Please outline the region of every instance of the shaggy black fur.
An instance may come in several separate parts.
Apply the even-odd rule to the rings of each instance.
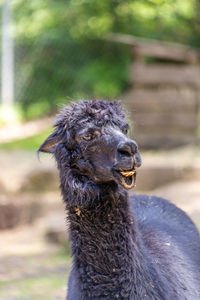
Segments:
[[[56,120],[54,133],[41,145],[40,151],[54,153],[60,173],[61,189],[68,213],[69,226],[72,245],[73,265],[68,284],[68,300],[95,300],[99,299],[144,300],[200,300],[200,242],[199,233],[190,219],[179,209],[167,201],[158,197],[136,196],[129,198],[119,173],[120,169],[127,170],[140,166],[141,162],[136,143],[125,136],[128,127],[124,115],[118,102],[90,101],[82,101],[64,108]]]

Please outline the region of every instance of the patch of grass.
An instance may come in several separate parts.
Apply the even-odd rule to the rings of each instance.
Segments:
[[[67,242],[65,245],[61,245],[59,250],[52,254],[53,255],[46,256],[45,260],[44,260],[47,265],[50,266],[55,266],[55,267],[61,264],[69,265],[69,264],[71,261],[71,254],[69,249],[69,245]]]
[[[22,139],[15,140],[10,142],[0,144],[0,150],[24,150],[33,151],[37,151],[39,147],[51,132],[53,130],[49,129],[47,130],[46,130],[37,135],[36,135]]]
[[[69,254],[65,252],[65,248],[62,247],[52,253],[47,253],[47,255],[27,256],[24,257],[24,265],[27,268],[23,268],[20,274],[20,270],[15,279],[12,278],[0,281],[0,299],[3,300],[47,300],[64,300],[66,296],[66,291],[68,276],[69,271],[71,263],[71,258]],[[27,273],[26,270],[29,271],[31,270],[31,273]]]
[[[11,299],[16,300],[31,300],[35,299],[40,300],[61,300],[65,299],[66,294],[67,276],[63,274],[55,273],[44,276],[40,276],[33,278],[25,278],[20,280],[12,281],[0,287],[1,300],[7,300]]]

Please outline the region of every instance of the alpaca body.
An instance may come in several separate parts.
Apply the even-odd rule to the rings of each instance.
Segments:
[[[104,299],[139,300],[143,299],[154,300],[200,300],[200,291],[199,287],[200,269],[196,271],[196,265],[200,266],[200,246],[199,235],[195,227],[185,213],[167,201],[161,198],[144,196],[131,196],[129,203],[126,193],[108,195],[107,191],[103,196],[99,205],[80,212],[80,216],[73,208],[69,213],[70,231],[72,242],[72,252],[74,259],[68,286],[68,295],[67,300],[97,300]]]
[[[68,214],[69,228],[72,247],[73,265],[69,280],[67,300],[200,300],[200,240],[198,231],[186,214],[164,199],[145,196],[134,196],[129,199],[126,190],[135,186],[136,174],[136,168],[141,167],[141,158],[136,142],[128,137],[127,132],[129,127],[119,102],[93,101],[80,101],[64,108],[56,120],[54,131],[41,146],[39,151],[54,153],[60,175],[60,186]]]

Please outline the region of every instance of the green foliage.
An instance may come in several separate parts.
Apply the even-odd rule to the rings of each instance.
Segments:
[[[26,113],[26,118],[30,120],[36,118],[38,118],[44,115],[48,115],[49,114],[51,110],[51,106],[49,101],[45,98],[44,97],[44,101],[42,98],[40,102],[29,102],[31,103],[27,106]]]
[[[200,0],[194,0],[103,0],[99,1],[89,0],[61,0],[56,2],[51,0],[39,1],[13,0],[13,9],[15,21],[16,53],[16,75],[17,81],[16,85],[17,99],[23,106],[27,118],[41,115],[56,109],[58,103],[65,102],[66,98],[88,97],[103,98],[117,98],[124,92],[128,85],[128,66],[132,56],[129,48],[123,45],[119,45],[103,40],[104,36],[111,32],[117,32],[135,35],[140,37],[153,38],[160,40],[166,40],[200,46],[200,33],[199,14]],[[43,103],[40,110],[38,103]]]

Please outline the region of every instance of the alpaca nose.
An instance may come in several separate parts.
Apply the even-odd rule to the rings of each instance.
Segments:
[[[124,142],[123,142],[119,144],[117,149],[118,153],[119,153],[124,156],[132,156],[138,151],[138,147],[136,143],[137,142],[130,140],[132,141]]]

